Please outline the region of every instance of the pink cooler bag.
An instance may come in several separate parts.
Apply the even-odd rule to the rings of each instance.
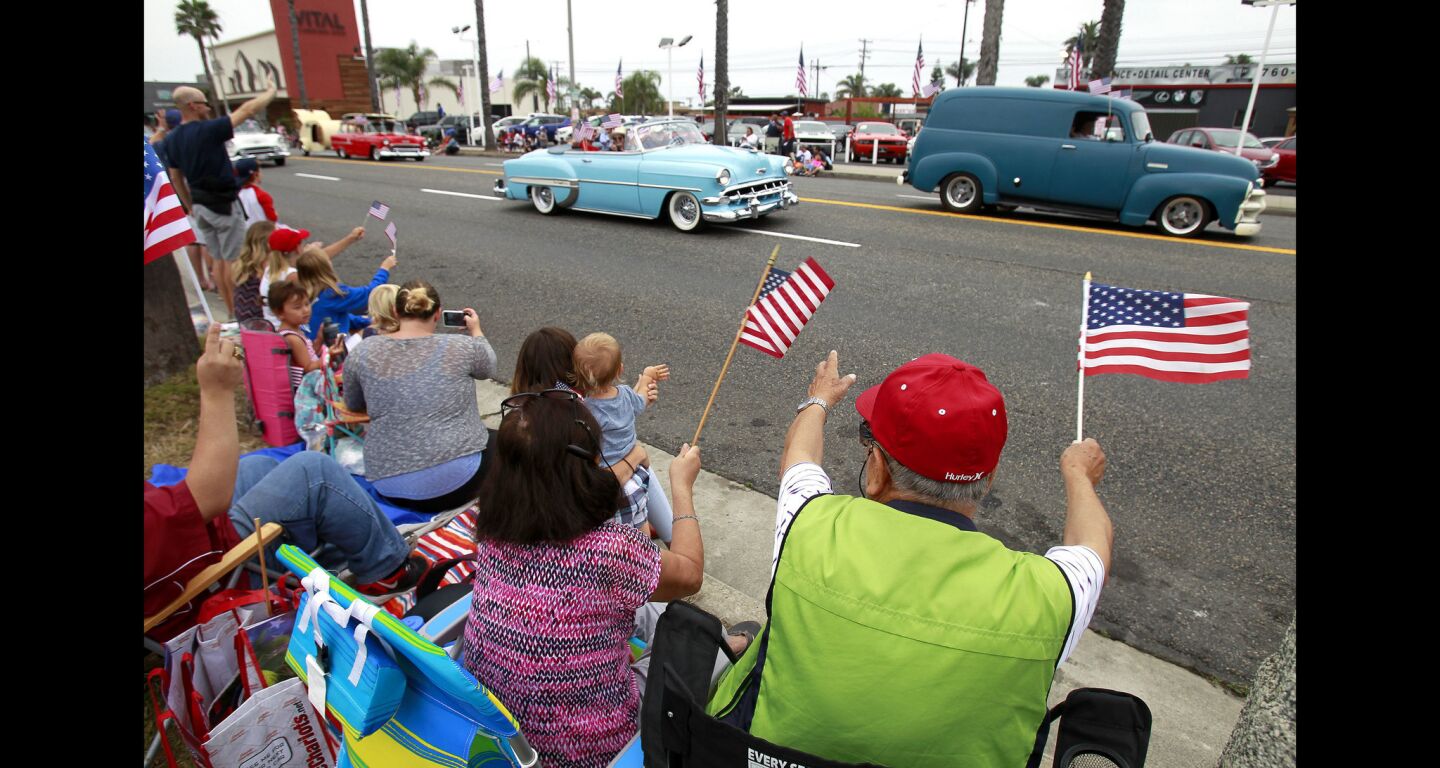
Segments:
[[[294,398],[289,379],[290,352],[284,338],[278,334],[271,332],[242,329],[241,334],[245,357],[245,383],[264,441],[273,447],[293,444],[301,440],[294,424]]]

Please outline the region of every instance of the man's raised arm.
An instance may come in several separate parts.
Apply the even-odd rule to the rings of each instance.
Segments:
[[[264,93],[247,101],[231,113],[230,118],[232,126],[238,126],[246,120],[262,112],[275,97],[277,92],[277,87],[272,76],[267,78],[269,87]]]
[[[1105,471],[1106,458],[1097,441],[1091,437],[1082,441],[1071,444],[1061,456],[1060,465],[1066,488],[1067,508],[1063,545],[1084,545],[1095,551],[1102,561],[1107,581],[1110,573],[1113,542],[1113,529],[1111,521],[1095,490]]]
[[[837,405],[856,379],[855,373],[842,377],[838,375],[838,354],[833,349],[826,359],[817,366],[815,375],[808,389],[808,398],[823,401],[802,408],[793,421],[787,433],[780,463],[780,477],[795,464],[806,462],[820,464],[823,457],[824,437],[823,427],[829,410]]]

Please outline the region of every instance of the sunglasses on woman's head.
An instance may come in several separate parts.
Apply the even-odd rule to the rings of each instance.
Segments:
[[[586,421],[578,418],[578,403],[583,401],[583,397],[572,390],[559,388],[553,388],[535,392],[522,392],[506,398],[501,402],[501,414],[502,420],[517,409],[523,409],[530,403],[543,398],[548,399],[567,401],[571,402],[574,421],[584,429],[594,450],[590,451],[573,443],[566,446],[566,450],[574,456],[593,462],[597,456],[603,460],[598,441]]]

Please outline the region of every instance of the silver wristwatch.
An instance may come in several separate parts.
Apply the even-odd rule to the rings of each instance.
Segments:
[[[802,401],[796,408],[797,413],[801,412],[811,405],[819,405],[828,417],[828,406],[826,402],[823,398],[816,396],[812,396]]]

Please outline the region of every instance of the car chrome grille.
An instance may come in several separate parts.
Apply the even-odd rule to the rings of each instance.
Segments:
[[[779,194],[790,188],[790,184],[787,180],[777,179],[769,180],[734,186],[723,191],[722,197],[734,199],[753,199],[758,201],[764,198]]]

